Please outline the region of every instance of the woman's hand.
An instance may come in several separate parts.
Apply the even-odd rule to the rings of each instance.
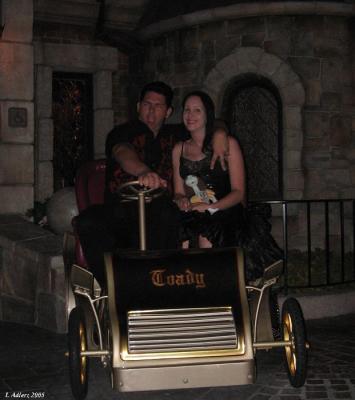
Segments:
[[[193,211],[197,211],[202,213],[211,208],[211,204],[203,203],[205,202],[199,202],[201,203],[196,203],[192,204],[191,209]]]
[[[180,210],[183,211],[190,211],[191,209],[191,204],[189,200],[186,196],[182,196],[182,197],[177,198],[176,197],[175,202]]]

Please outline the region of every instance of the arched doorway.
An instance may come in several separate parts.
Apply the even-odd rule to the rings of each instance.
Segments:
[[[233,134],[238,139],[243,151],[247,173],[248,200],[262,200],[281,199],[283,194],[282,181],[282,108],[281,101],[278,91],[270,81],[254,74],[245,74],[232,82],[225,91],[222,108],[223,117],[228,121]]]

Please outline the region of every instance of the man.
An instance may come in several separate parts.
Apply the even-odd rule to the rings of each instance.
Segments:
[[[83,249],[85,255],[92,271],[100,283],[104,283],[104,266],[103,253],[118,248],[138,248],[138,228],[137,205],[133,203],[120,203],[117,190],[122,183],[132,180],[138,179],[141,185],[151,188],[171,188],[172,163],[171,158],[173,145],[187,135],[182,125],[164,125],[172,112],[173,90],[163,82],[153,82],[148,84],[143,88],[137,105],[138,119],[116,127],[109,134],[106,141],[106,154],[107,158],[105,204],[92,206],[85,210],[78,216],[76,226]],[[177,248],[178,244],[178,210],[168,193],[146,205],[147,233],[147,249]],[[213,149],[219,148],[219,154],[225,154],[225,131],[215,133],[215,137],[221,136]],[[216,153],[212,161],[213,166],[217,158]],[[220,157],[223,164],[224,159]]]

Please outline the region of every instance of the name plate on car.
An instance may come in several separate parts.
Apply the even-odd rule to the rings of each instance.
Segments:
[[[122,312],[129,310],[187,307],[214,307],[239,304],[238,283],[239,273],[238,268],[243,268],[243,264],[238,266],[241,259],[238,255],[241,250],[233,248],[225,249],[181,250],[147,251],[117,251],[112,256],[115,285],[115,292],[117,308]]]

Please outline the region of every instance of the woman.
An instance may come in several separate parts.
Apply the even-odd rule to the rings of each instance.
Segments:
[[[183,122],[190,134],[190,138],[186,141],[177,143],[173,150],[174,199],[179,208],[183,212],[182,221],[182,240],[184,248],[197,246],[203,248],[235,245],[239,217],[245,201],[245,173],[243,157],[237,141],[229,136],[229,146],[228,169],[224,171],[218,162],[212,171],[209,166],[212,154],[211,149],[211,140],[215,117],[213,100],[203,91],[196,91],[187,95],[183,102]]]

